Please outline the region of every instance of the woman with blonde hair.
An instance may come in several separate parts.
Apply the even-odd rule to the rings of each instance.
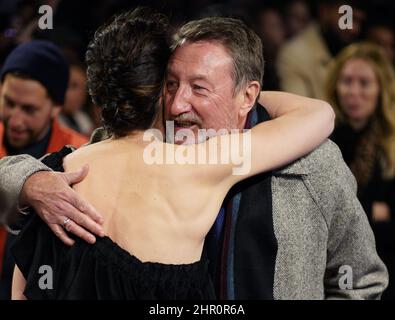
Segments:
[[[395,73],[390,63],[383,54],[380,48],[373,44],[361,42],[353,44],[345,48],[336,56],[330,68],[326,85],[327,100],[335,109],[337,121],[332,137],[333,141],[337,143],[342,152],[345,161],[350,167],[356,178],[358,185],[358,196],[366,212],[375,232],[378,249],[387,265],[391,265],[390,259],[394,259],[394,249],[390,248],[393,226],[391,215],[395,214],[395,80]]]

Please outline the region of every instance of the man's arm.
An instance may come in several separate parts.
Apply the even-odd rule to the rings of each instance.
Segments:
[[[328,227],[327,261],[325,279],[325,294],[327,299],[379,299],[388,284],[388,273],[386,267],[377,254],[374,236],[366,215],[356,195],[357,185],[354,177],[344,162],[339,149],[333,142],[327,141],[320,148],[313,152],[307,161],[311,163],[311,168],[316,171],[311,177],[310,182],[311,190],[323,214]]]
[[[0,211],[3,215],[0,221],[3,222],[10,221],[17,212],[16,208],[26,205],[33,207],[37,213],[48,225],[55,234],[67,245],[71,245],[75,242],[68,236],[63,227],[64,221],[69,218],[74,221],[73,227],[67,230],[90,243],[96,242],[93,234],[101,236],[105,235],[100,224],[104,222],[101,214],[92,206],[81,198],[70,186],[83,180],[87,174],[88,168],[84,167],[75,172],[65,173],[54,172],[37,159],[27,155],[19,155],[17,156],[7,157],[0,160],[0,195],[2,207]],[[90,143],[94,143],[103,139],[107,138],[107,134],[102,129],[98,129],[92,135]]]
[[[18,205],[18,199],[22,188],[27,178],[33,174],[40,171],[48,171],[50,169],[42,163],[29,155],[19,155],[15,156],[5,157],[0,160],[0,194],[3,201],[0,202],[1,206],[0,210],[1,218],[1,222],[5,223],[7,221],[11,220],[16,213],[16,208]]]
[[[328,256],[325,283],[325,289],[326,299],[379,299],[388,285],[388,272],[384,264],[378,256],[376,249],[374,236],[368,221],[366,215],[359,202],[355,197],[354,209],[355,213],[353,218],[346,221],[340,217],[335,217],[330,232]],[[344,221],[345,225],[341,225]]]

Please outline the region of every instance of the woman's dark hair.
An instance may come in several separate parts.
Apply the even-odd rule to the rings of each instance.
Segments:
[[[155,117],[158,103],[161,93],[164,76],[170,54],[168,33],[169,25],[166,17],[147,8],[138,8],[133,11],[127,12],[117,16],[96,31],[93,40],[89,43],[86,55],[87,69],[88,89],[94,103],[101,108],[104,125],[108,131],[116,137],[121,137],[137,129],[143,130],[149,128]]]

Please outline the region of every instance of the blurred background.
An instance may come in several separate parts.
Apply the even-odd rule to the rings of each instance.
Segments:
[[[262,89],[269,90],[283,89],[309,96],[324,98],[323,85],[324,79],[321,71],[338,52],[349,43],[365,39],[377,43],[391,62],[395,61],[394,45],[395,37],[393,13],[395,8],[395,3],[387,0],[353,1],[278,0],[274,1],[242,0],[191,0],[187,1],[177,0],[166,1],[162,0],[143,1],[121,0],[0,0],[0,67],[9,53],[16,45],[34,39],[44,39],[52,41],[60,47],[68,59],[71,66],[71,77],[65,105],[61,115],[61,122],[88,136],[93,128],[100,125],[100,115],[86,97],[84,55],[87,44],[95,29],[115,14],[142,5],[154,8],[168,15],[175,28],[190,20],[210,16],[230,16],[240,18],[256,31],[263,41],[266,67]],[[338,25],[341,14],[337,11],[342,4],[349,4],[353,10],[353,30],[341,30]],[[38,26],[38,20],[41,16],[38,8],[43,5],[49,5],[53,10],[53,30],[41,30]],[[312,79],[300,79],[308,76],[301,74],[297,75],[291,64],[298,64],[311,55],[315,55],[317,59],[310,61],[316,74]],[[290,47],[290,43],[298,38],[311,24],[319,28],[305,35],[305,39]]]
[[[62,50],[70,65],[70,80],[63,108],[58,119],[61,124],[89,137],[93,130],[101,125],[100,110],[91,103],[87,93],[84,56],[88,42],[97,28],[115,14],[142,5],[151,7],[168,15],[174,29],[190,20],[211,16],[229,16],[241,19],[262,38],[265,61],[263,90],[282,90],[325,100],[331,103],[337,114],[336,128],[331,138],[337,143],[346,162],[356,177],[358,185],[358,196],[367,214],[376,237],[378,252],[390,270],[390,285],[383,298],[394,299],[395,294],[392,282],[392,275],[395,264],[395,230],[394,226],[395,200],[395,80],[393,68],[395,61],[395,2],[387,0],[353,1],[340,1],[286,0],[282,1],[234,0],[221,1],[209,0],[136,1],[126,0],[0,0],[0,68],[12,49],[19,44],[35,39],[45,39],[54,43]],[[49,5],[53,10],[53,30],[41,30],[38,26],[41,5]],[[352,29],[342,29],[338,23],[343,15],[339,13],[339,7],[345,3],[352,8]]]

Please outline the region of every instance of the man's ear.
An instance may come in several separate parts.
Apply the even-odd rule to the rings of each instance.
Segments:
[[[258,81],[251,81],[244,90],[243,93],[243,100],[242,105],[239,110],[239,116],[240,118],[244,118],[249,112],[254,105],[257,98],[260,92],[260,85]]]

